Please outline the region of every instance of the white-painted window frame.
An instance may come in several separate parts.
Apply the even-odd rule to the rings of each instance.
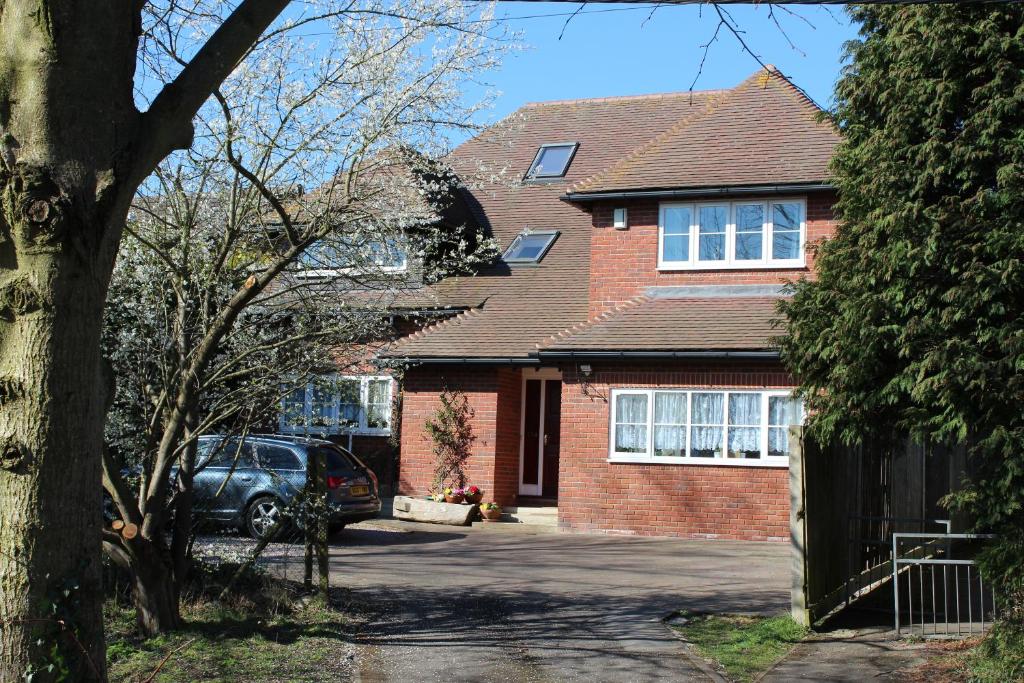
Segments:
[[[732,387],[728,388],[691,387],[685,388],[636,388],[623,387],[611,389],[608,435],[608,463],[670,464],[754,467],[788,467],[790,459],[786,456],[768,456],[768,437],[770,424],[769,397],[793,398],[793,390]],[[729,424],[729,393],[761,394],[761,412],[760,437],[762,457],[757,459],[737,458],[728,457],[728,434]],[[723,457],[691,457],[689,453],[692,425],[692,402],[694,393],[723,393]],[[654,456],[655,397],[656,393],[683,393],[687,394],[684,456]],[[615,452],[615,431],[617,423],[617,398],[621,395],[647,395],[646,449],[644,453]]]
[[[286,422],[286,413],[284,409],[285,397],[281,398],[281,408],[279,412],[279,432],[285,434],[348,434],[368,436],[390,436],[392,417],[390,407],[393,399],[394,385],[393,377],[386,375],[330,375],[325,377],[325,383],[360,381],[359,398],[359,424],[351,428],[340,425],[340,391],[333,394],[333,424],[324,428],[308,425],[312,412],[312,400],[315,383],[311,382],[306,384],[303,417],[307,424],[290,424]],[[369,387],[371,381],[387,381],[387,401],[388,409],[384,412],[387,426],[383,428],[368,427]]]
[[[662,271],[716,270],[801,268],[806,266],[807,204],[806,197],[767,197],[717,201],[679,202],[662,202],[659,207],[657,258],[657,270]],[[771,259],[772,236],[774,229],[773,205],[782,203],[798,204],[801,212],[799,238],[798,259]],[[726,205],[728,218],[725,243],[726,259],[709,261],[699,261],[699,236],[700,208]],[[763,208],[762,243],[761,259],[739,260],[734,258],[736,237],[736,210],[738,206],[760,204]],[[668,208],[686,208],[690,210],[689,248],[688,252],[689,258],[685,261],[668,261],[664,260],[665,213]]]
[[[305,278],[314,278],[333,277],[348,274],[360,274],[364,275],[383,274],[398,274],[407,272],[409,263],[408,242],[403,238],[393,238],[402,255],[402,262],[397,265],[388,266],[373,264],[365,266],[351,266],[332,268],[305,268],[299,263],[300,267],[294,272],[294,277]],[[383,240],[371,240],[368,242],[381,241]]]

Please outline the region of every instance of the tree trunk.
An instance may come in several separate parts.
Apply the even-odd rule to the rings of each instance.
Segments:
[[[105,667],[102,628],[102,589],[99,563],[102,519],[100,452],[102,445],[104,391],[99,376],[99,343],[106,279],[70,248],[50,249],[46,229],[89,231],[71,216],[57,216],[53,226],[23,219],[9,222],[16,251],[5,249],[9,269],[0,275],[0,399],[0,582],[0,680],[20,680],[27,670],[41,671],[33,680],[47,680],[44,670],[49,664],[68,668],[71,680],[103,679]],[[5,214],[12,219],[11,205],[25,198],[10,179],[5,188]],[[38,208],[37,217],[51,209]]]
[[[6,0],[0,4],[0,680],[22,680],[27,672],[36,672],[32,681],[105,679],[101,577],[101,457],[104,397],[99,364],[103,305],[120,233],[134,187],[124,188],[126,151],[139,124],[132,93],[137,43],[137,15],[125,0],[97,0],[87,3],[59,3],[48,0]]]
[[[179,609],[179,583],[172,579],[171,567],[162,559],[152,543],[143,540],[138,545],[139,552],[133,553],[133,568],[132,598],[136,611],[136,619],[139,630],[146,636],[152,636],[180,628],[182,624]]]

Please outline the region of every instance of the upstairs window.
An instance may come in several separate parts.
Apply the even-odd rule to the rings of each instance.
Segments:
[[[407,268],[407,255],[404,243],[401,239],[393,237],[369,240],[359,244],[346,244],[342,242],[318,242],[308,247],[299,258],[299,276],[320,277],[352,272],[367,274],[378,273],[395,273],[404,272]]]
[[[804,249],[806,236],[805,205],[804,199],[774,199],[729,202],[685,203],[665,203],[661,205],[659,215],[658,267],[662,270],[729,269],[767,267],[802,267],[804,263]]]
[[[515,238],[504,254],[503,259],[506,263],[515,264],[538,263],[545,255],[558,235],[558,231],[539,231],[529,232],[525,231]]]
[[[546,144],[540,147],[526,175],[526,179],[533,179],[556,178],[564,176],[578,147],[578,142]]]

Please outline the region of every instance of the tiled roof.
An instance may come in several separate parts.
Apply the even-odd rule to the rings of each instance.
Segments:
[[[471,206],[479,222],[506,248],[524,228],[560,231],[560,235],[540,265],[514,267],[500,262],[471,277],[449,278],[423,292],[448,308],[473,310],[396,342],[380,356],[403,359],[536,358],[539,345],[568,329],[588,322],[591,216],[578,205],[564,201],[567,190],[592,192],[637,188],[797,183],[826,180],[826,165],[839,138],[829,124],[816,121],[818,109],[788,81],[773,71],[762,71],[732,90],[528,104],[507,119],[457,148],[447,161],[463,179],[490,175],[496,179],[470,188]],[[609,343],[640,348],[726,348],[725,343],[761,344],[767,335],[768,304],[751,299],[746,309],[733,302],[641,302],[630,315],[653,316],[640,327],[618,326],[615,316],[579,331],[581,344]],[[574,141],[580,145],[565,177],[552,181],[520,182],[541,144]],[[656,312],[666,311],[674,326],[655,325]],[[702,317],[698,327],[685,322],[686,315],[699,312]],[[563,343],[577,344],[573,334]],[[726,317],[716,318],[716,305]]]
[[[642,295],[584,324],[572,328],[541,342],[538,346],[541,353],[563,351],[762,351],[772,349],[772,340],[781,333],[774,323],[780,317],[776,309],[778,297],[767,296],[751,297],[652,298]]]
[[[528,358],[537,342],[588,318],[590,214],[562,200],[567,186],[602,170],[683,118],[702,109],[715,93],[696,92],[674,94],[528,104],[509,118],[457,148],[448,162],[465,177],[506,169],[505,177],[471,189],[478,220],[496,237],[502,250],[525,228],[559,230],[559,237],[539,265],[510,266],[499,262],[476,275],[451,278],[434,285],[422,296],[433,296],[441,304],[451,307],[481,306],[473,312],[439,324],[396,343],[381,356],[404,358]],[[536,183],[520,182],[542,143],[578,141],[578,150],[564,178]]]
[[[614,165],[574,185],[569,191],[574,194],[637,190],[818,183],[828,180],[828,163],[840,137],[832,125],[818,120],[821,110],[797,88],[774,69],[760,71],[733,89],[710,98],[700,113],[685,118]]]

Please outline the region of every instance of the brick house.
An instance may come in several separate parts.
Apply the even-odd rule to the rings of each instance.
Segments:
[[[832,126],[817,119],[817,106],[772,68],[728,90],[528,104],[511,117],[457,148],[449,161],[454,169],[505,168],[512,179],[466,189],[476,218],[501,242],[504,258],[472,276],[446,279],[430,288],[442,308],[459,312],[388,345],[378,358],[405,366],[402,390],[399,489],[403,494],[427,494],[435,460],[423,423],[435,413],[444,387],[464,391],[474,410],[474,446],[468,465],[470,479],[501,505],[556,502],[563,529],[738,539],[784,539],[789,533],[787,425],[801,421],[801,407],[790,395],[795,382],[782,366],[771,340],[784,283],[814,273],[810,244],[831,234],[833,193],[826,167],[839,138]]]

